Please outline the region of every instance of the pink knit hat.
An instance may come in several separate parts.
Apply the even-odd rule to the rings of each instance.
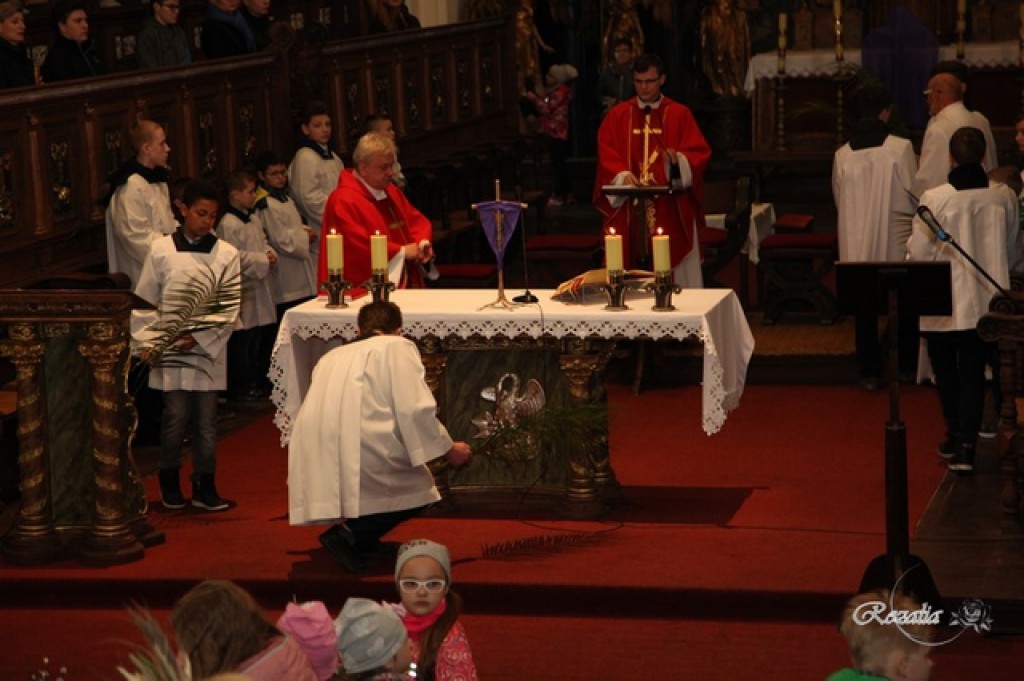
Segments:
[[[311,601],[302,604],[288,603],[284,612],[277,622],[277,627],[295,640],[306,654],[316,674],[321,681],[325,681],[333,677],[337,670],[339,662],[337,647],[337,636],[333,620],[322,601]]]

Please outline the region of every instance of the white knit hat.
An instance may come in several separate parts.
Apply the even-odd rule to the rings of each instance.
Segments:
[[[451,572],[449,551],[445,546],[427,539],[416,539],[403,544],[399,549],[397,556],[395,572],[395,580],[398,581],[402,568],[410,559],[420,556],[427,556],[435,560],[444,571],[446,580],[451,584]]]
[[[381,668],[395,657],[407,640],[407,633],[404,624],[395,612],[369,599],[357,598],[348,598],[336,622],[338,651],[341,655],[345,671],[354,674]]]
[[[574,79],[578,76],[578,72],[576,68],[570,64],[555,64],[549,67],[549,72],[556,80],[560,84],[564,84]]]

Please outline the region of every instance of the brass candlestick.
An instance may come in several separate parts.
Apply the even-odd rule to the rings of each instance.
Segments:
[[[352,288],[352,283],[344,279],[340,270],[335,272],[330,272],[328,276],[328,281],[321,283],[321,288],[325,289],[328,293],[328,302],[325,306],[329,309],[336,308],[346,308],[348,306],[344,299],[344,292]]]
[[[391,291],[395,290],[395,286],[388,278],[386,270],[373,271],[369,286],[373,302],[387,302]]]
[[[610,270],[608,273],[607,283],[600,285],[605,291],[608,297],[609,302],[605,307],[606,310],[620,311],[629,309],[624,300],[626,286],[624,282],[624,270]]]
[[[674,283],[673,274],[671,271],[655,273],[655,282],[647,284],[643,289],[654,292],[655,296],[655,304],[651,309],[655,311],[670,311],[675,309],[671,302],[673,293],[680,293],[682,288]]]

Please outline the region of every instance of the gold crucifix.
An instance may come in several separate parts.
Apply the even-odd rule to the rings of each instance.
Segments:
[[[650,186],[653,182],[653,174],[651,168],[658,155],[658,149],[650,150],[650,138],[652,134],[662,135],[662,128],[652,128],[650,124],[650,117],[649,113],[645,113],[644,118],[644,124],[642,128],[633,129],[632,132],[635,135],[643,134],[643,157],[641,165],[639,181],[639,186]]]

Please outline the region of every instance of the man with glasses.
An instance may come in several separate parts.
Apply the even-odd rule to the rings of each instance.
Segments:
[[[382,552],[380,538],[399,524],[414,517],[440,498],[427,462],[444,457],[453,468],[468,464],[473,454],[468,443],[453,441],[436,414],[436,403],[427,383],[419,351],[413,342],[401,336],[402,314],[396,304],[382,301],[365,304],[357,315],[358,339],[334,349],[322,357],[313,371],[310,387],[294,423],[289,448],[288,484],[290,525],[336,523],[320,535],[320,542],[348,572],[363,572],[368,558]]]
[[[966,67],[958,62],[940,62],[935,68],[924,92],[931,118],[928,122],[922,142],[918,170],[915,176],[913,191],[918,198],[926,190],[945,184],[952,165],[949,149],[950,140],[955,132],[962,127],[973,127],[982,131],[986,142],[985,156],[982,165],[986,172],[998,166],[997,149],[987,118],[979,112],[967,110],[963,100],[966,89]]]
[[[689,108],[667,98],[661,92],[665,79],[663,63],[659,56],[647,54],[636,59],[633,66],[633,82],[637,96],[613,107],[603,121],[598,132],[598,168],[593,197],[595,204],[605,216],[605,227],[623,236],[626,267],[650,266],[639,258],[640,253],[650,253],[650,224],[646,218],[643,200],[638,211],[626,196],[607,196],[603,190],[606,186],[649,186],[671,188],[653,198],[654,225],[670,237],[670,256],[676,284],[691,288],[703,287],[696,233],[706,226],[702,207],[703,177],[711,152]]]
[[[137,54],[140,69],[148,69],[187,65],[193,61],[186,34],[178,22],[182,0],[151,0],[152,15],[145,19],[137,37]]]

